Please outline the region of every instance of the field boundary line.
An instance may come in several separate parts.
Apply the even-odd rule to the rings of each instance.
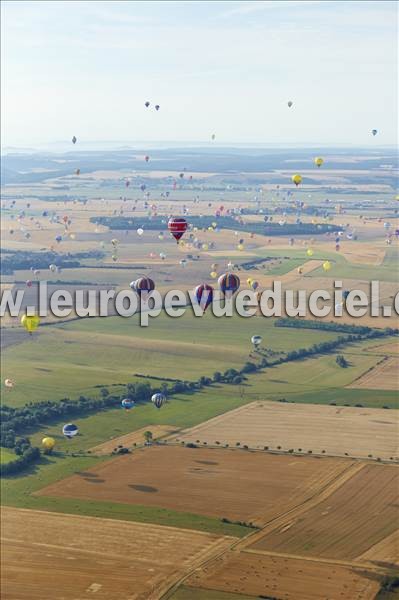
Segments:
[[[290,513],[301,508],[306,511],[308,507],[303,508],[304,504],[311,502],[314,496],[312,496],[299,505],[279,516],[273,519],[260,530],[252,531],[244,538],[234,541],[231,546],[198,566],[202,568],[226,554],[230,551],[246,551],[247,546],[254,543],[254,537],[256,542],[258,537],[262,538],[264,534],[264,530],[271,524],[275,525],[277,521],[285,519]],[[356,473],[366,466],[367,463],[362,463],[352,463],[333,480],[326,484],[328,489],[332,487],[331,493],[337,489],[348,480]],[[169,600],[182,584],[196,571],[198,567],[196,567],[178,581],[161,596],[159,598],[162,600]],[[315,493],[321,495],[320,491]],[[256,550],[252,552],[256,555]],[[322,491],[326,491],[325,487]]]
[[[367,463],[360,462],[356,462],[351,464],[343,471],[330,481],[322,488],[299,504],[280,515],[275,517],[268,522],[258,531],[253,534],[248,536],[240,541],[239,549],[248,547],[249,544],[252,545],[272,532],[280,526],[285,525],[287,517],[296,517],[316,506],[321,502],[329,497],[356,474],[360,471],[365,468]]]

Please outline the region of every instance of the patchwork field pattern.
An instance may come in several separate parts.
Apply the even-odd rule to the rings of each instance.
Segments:
[[[131,455],[116,458],[84,473],[78,474],[50,485],[40,490],[37,495],[99,500],[160,507],[221,518],[262,524],[305,501],[309,497],[314,495],[353,466],[352,460],[343,459],[284,456],[223,449],[193,449],[178,447],[152,447],[134,451]]]
[[[279,446],[284,450],[301,448],[304,453],[311,449],[313,453],[340,456],[367,457],[371,455],[384,459],[399,458],[399,416],[397,412],[377,409],[284,403],[263,401],[249,404],[223,414],[192,428],[181,432],[171,439],[179,441],[202,443],[234,446],[238,442],[251,448],[263,448],[267,446],[271,449],[275,449]]]
[[[85,600],[95,598],[99,600],[148,600],[157,598],[174,582],[197,565],[226,549],[235,539],[179,529],[119,521],[8,508],[2,508],[2,549],[3,593],[6,600],[63,600],[67,598]]]

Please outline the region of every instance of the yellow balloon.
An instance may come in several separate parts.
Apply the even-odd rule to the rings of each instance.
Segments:
[[[313,249],[309,248],[307,251],[307,255],[311,257],[312,255],[313,257],[314,253]]]
[[[330,270],[332,266],[330,262],[331,261],[326,261],[323,263],[323,267],[324,271],[328,271]]]
[[[212,228],[216,228],[217,227],[217,223],[216,222],[212,222]]]
[[[21,323],[24,328],[31,334],[37,329],[40,323],[40,318],[36,315],[31,316],[23,315],[21,319]]]
[[[314,163],[315,163],[317,167],[321,167],[324,162],[323,158],[319,157],[317,157],[314,159]]]
[[[46,437],[42,439],[42,446],[47,450],[52,450],[54,447],[56,442],[55,442],[54,438],[48,437]]]
[[[206,251],[208,250],[209,246],[207,244],[203,244],[202,247],[203,250]]]
[[[299,174],[294,174],[292,177],[292,181],[297,187],[302,181],[302,176]]]
[[[218,276],[217,272],[213,271],[210,273],[211,278],[215,279],[216,277],[217,279],[217,274]]]
[[[247,280],[247,284],[250,286],[253,280],[251,279],[253,278],[248,278]]]
[[[239,244],[238,243],[237,248],[239,251],[243,251],[244,249],[244,248],[243,244]]]

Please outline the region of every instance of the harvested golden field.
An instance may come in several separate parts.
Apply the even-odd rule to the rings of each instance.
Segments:
[[[360,377],[347,387],[351,388],[364,389],[399,390],[399,356],[392,356],[383,360],[373,368]]]
[[[354,457],[366,457],[370,454],[382,458],[399,457],[399,415],[397,411],[389,411],[382,409],[373,409],[271,402],[263,401],[249,404],[223,414],[190,429],[184,430],[172,438],[189,442],[201,441],[213,446],[216,443],[234,445],[238,441],[252,448],[263,448],[268,445],[270,449],[275,449],[279,446],[285,450],[302,448],[304,452],[311,449],[313,453],[320,453],[324,450],[327,455],[343,456],[345,452]]]
[[[346,560],[353,560],[394,532],[398,528],[399,516],[398,491],[399,487],[399,468],[392,465],[366,464],[320,503],[314,503],[310,508],[297,515],[293,512],[284,520],[279,522],[278,526],[258,538],[251,547],[256,550],[262,550],[312,557]]]
[[[6,600],[60,600],[71,599],[88,600],[94,597],[99,600],[147,600],[159,598],[166,589],[191,569],[228,547],[236,538],[222,537],[204,533],[159,526],[112,520],[10,508],[2,508],[2,591]]]
[[[374,346],[370,346],[368,349],[369,351],[374,352],[380,354],[395,355],[399,355],[399,344],[396,340],[395,342],[391,342],[384,344]]]
[[[297,600],[373,600],[380,587],[376,578],[368,577],[366,573],[356,573],[348,567],[316,561],[269,555],[265,555],[252,552],[239,552],[231,551],[214,560],[203,568],[198,570],[185,581],[185,585],[201,588],[252,595],[256,597]]]
[[[371,563],[380,564],[384,563],[387,564],[395,564],[399,566],[399,529],[396,529],[393,533],[385,538],[380,542],[374,545],[361,555],[357,559],[363,563],[367,561]]]
[[[223,449],[195,449],[161,446],[135,450],[133,454],[116,458],[84,473],[75,475],[41,489],[37,495],[102,500],[167,508],[179,511],[262,524],[296,506],[318,492],[353,466],[353,461],[341,459],[285,456]]]
[[[151,426],[141,428],[128,434],[117,437],[96,446],[90,449],[91,453],[99,456],[108,455],[119,445],[121,445],[127,448],[131,448],[135,445],[143,445],[145,441],[144,433],[149,430],[153,433],[153,441],[176,431],[176,428],[166,425],[149,425]]]

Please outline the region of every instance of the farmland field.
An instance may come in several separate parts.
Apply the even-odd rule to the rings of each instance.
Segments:
[[[4,578],[6,600],[179,600],[247,600],[261,596],[281,600],[373,600],[385,575],[394,573],[397,553],[397,434],[397,336],[385,331],[384,336],[344,342],[340,347],[286,361],[288,353],[348,335],[344,331],[275,327],[275,317],[216,318],[210,309],[199,319],[189,309],[183,317],[173,319],[163,312],[141,328],[138,316],[58,320],[53,316],[43,317],[39,329],[29,337],[16,317],[5,317],[2,339],[2,401],[8,407],[22,409],[28,420],[11,417],[17,439],[27,436],[33,446],[42,449],[43,436],[53,436],[56,448],[2,481]],[[284,291],[333,290],[334,281],[341,278],[343,289],[368,291],[371,278],[380,281],[380,302],[392,305],[397,288],[398,236],[397,202],[393,200],[392,171],[380,169],[385,157],[378,151],[370,157],[341,155],[326,157],[326,169],[314,169],[309,151],[294,151],[294,159],[266,150],[240,153],[220,148],[198,152],[194,149],[160,151],[153,168],[129,150],[91,154],[76,147],[62,156],[11,157],[11,173],[17,183],[5,184],[1,230],[8,268],[1,276],[2,288],[25,291],[24,305],[37,303],[37,281],[48,281],[50,289],[127,289],[137,277],[150,276],[158,291],[193,289],[202,282],[218,287],[218,277],[229,270],[239,275],[242,289],[268,290],[278,279]],[[129,412],[120,408],[121,399],[136,392],[126,384],[149,383],[153,391],[185,381],[185,393],[169,393],[161,410],[154,409],[148,389]],[[328,316],[327,321],[383,328],[397,325],[396,317],[356,318],[344,313],[342,318]],[[166,222],[170,215],[186,215],[189,226],[180,245],[168,234]],[[110,397],[109,409],[91,403],[87,411],[66,402],[64,415],[59,409],[61,400]],[[40,179],[31,182],[24,160],[53,163],[54,170],[31,172]],[[296,189],[290,181],[296,160],[303,165],[304,185]],[[73,420],[80,432],[70,441],[61,433],[63,425]],[[76,259],[74,268],[49,269],[51,262]],[[144,431],[151,431],[156,443],[143,447]],[[110,456],[119,445],[132,450],[126,456]],[[1,449],[3,462],[16,458],[13,450]],[[262,336],[260,348],[254,349],[251,337]],[[5,390],[4,378],[13,379],[14,388]],[[345,369],[337,361],[338,353],[346,359]],[[337,251],[335,237],[339,231],[342,243]],[[197,448],[185,448],[181,441],[197,444]],[[328,273],[323,266],[327,259],[332,264]],[[334,161],[348,162],[342,170]],[[80,178],[72,173],[82,167]]]
[[[252,448],[262,449],[266,446],[275,450],[279,446],[285,450],[302,448],[303,453],[311,449],[313,453],[340,456],[366,457],[370,455],[384,459],[394,458],[399,461],[399,417],[396,411],[388,411],[381,409],[367,409],[348,407],[337,407],[271,402],[254,402],[218,416],[191,429],[181,431],[170,439],[178,441],[206,443],[210,445],[220,444],[233,446],[238,441]]]
[[[349,387],[353,388],[362,389],[398,390],[399,386],[399,357],[391,356],[372,368],[362,376],[356,379]]]
[[[280,556],[264,555],[252,552],[239,552],[231,551],[216,559],[192,575],[185,581],[185,585],[204,590],[212,589],[239,594],[248,594],[253,597],[282,598],[289,600],[319,600],[327,598],[335,600],[341,598],[345,600],[374,600],[376,594],[379,589],[379,582],[375,578],[368,576],[367,572],[355,571],[348,567],[320,562]],[[188,595],[187,600],[192,596]]]
[[[297,555],[350,560],[354,559],[391,534],[398,528],[399,512],[397,497],[399,482],[399,468],[395,466],[367,464],[329,496],[303,513],[297,519],[294,513],[276,529],[267,533],[251,546],[256,550],[264,550]]]
[[[291,457],[223,449],[194,449],[175,447],[154,447],[134,451],[132,455],[117,458],[90,469],[88,473],[78,474],[43,488],[35,493],[39,496],[107,501],[129,504],[141,504],[220,518],[226,517],[232,521],[243,521],[258,524],[264,523],[280,514],[302,502],[345,473],[353,464],[350,460],[326,458],[322,460],[309,457]]]
[[[93,391],[94,386],[132,382],[136,373],[176,378],[181,376],[181,361],[184,360],[184,379],[192,380],[204,375],[212,376],[215,371],[230,368],[241,368],[246,361],[251,350],[250,333],[257,332],[264,334],[268,347],[276,351],[284,351],[300,347],[303,342],[302,334],[295,330],[282,330],[273,327],[273,322],[267,319],[256,319],[249,332],[246,320],[237,316],[230,319],[218,319],[209,314],[202,319],[187,314],[181,319],[172,319],[165,314],[153,320],[147,328],[140,327],[136,318],[126,320],[120,317],[87,319],[57,326],[46,327],[41,333],[5,350],[2,357],[2,371],[18,383],[7,397],[7,403],[12,406],[25,405],[28,392],[30,402],[49,399],[56,400],[66,396],[74,397]],[[308,331],[307,345],[335,339],[338,334],[331,332]],[[173,335],[171,331],[171,321],[173,321]]]
[[[2,590],[8,600],[63,600],[67,597],[88,600],[94,596],[103,600],[130,600],[157,599],[171,584],[198,564],[227,548],[235,539],[196,532],[158,526],[114,521],[26,510],[2,508]]]

